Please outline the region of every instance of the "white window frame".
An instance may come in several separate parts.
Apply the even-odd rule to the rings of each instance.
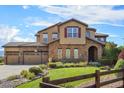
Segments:
[[[91,34],[88,30],[86,33],[87,38],[88,36],[89,38]]]
[[[58,39],[58,33],[52,33],[52,40],[54,40]]]
[[[62,48],[58,48],[57,51],[58,59],[62,59]]]
[[[78,48],[75,48],[74,51],[74,58],[77,59],[79,58],[79,53]]]
[[[105,38],[102,37],[99,39],[103,42],[105,42]]]
[[[66,50],[66,58],[69,59],[70,57],[70,49],[68,47]]]
[[[78,38],[79,36],[79,28],[77,27],[67,27],[67,37],[70,38]],[[76,35],[77,36],[74,35],[75,33]],[[70,35],[69,36],[69,34],[70,34]]]
[[[48,43],[48,33],[43,33],[43,41],[44,43]]]

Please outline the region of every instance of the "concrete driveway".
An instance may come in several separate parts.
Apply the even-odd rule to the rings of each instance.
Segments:
[[[26,70],[31,67],[36,66],[38,65],[0,65],[0,80],[3,79],[4,79],[12,75],[19,75],[22,70]]]

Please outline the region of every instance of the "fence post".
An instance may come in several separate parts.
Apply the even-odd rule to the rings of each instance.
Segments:
[[[50,79],[49,77],[43,77],[42,80],[39,85],[40,88],[47,88],[49,86],[47,86],[42,82],[49,83]]]
[[[95,75],[96,73],[95,78],[95,86],[96,88],[100,88],[100,71],[98,70],[96,70],[96,71]]]
[[[122,86],[124,89],[124,70],[123,68],[122,74],[123,82],[123,86]]]
[[[50,77],[43,77],[42,80],[43,82],[48,83],[49,83],[50,79]]]

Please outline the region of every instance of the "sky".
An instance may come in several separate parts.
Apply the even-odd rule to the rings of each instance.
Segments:
[[[35,40],[35,34],[40,30],[61,21],[62,22],[69,19],[74,18],[81,21],[86,23],[89,24],[89,27],[92,27],[97,29],[97,32],[102,33],[108,34],[109,36],[107,40],[115,43],[119,46],[124,44],[124,7],[122,4],[121,6],[117,5],[115,6],[111,5],[107,5],[103,6],[104,5],[90,6],[92,5],[88,6],[79,5],[81,6],[75,5],[64,5],[44,6],[40,6],[12,5],[6,6],[8,5],[1,5],[0,8],[0,46],[4,45],[5,44],[8,42],[34,42]],[[1,46],[0,48],[0,51],[3,51],[3,49]]]

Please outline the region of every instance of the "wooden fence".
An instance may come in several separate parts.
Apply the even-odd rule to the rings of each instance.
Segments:
[[[100,88],[102,86],[109,84],[114,83],[118,81],[123,81],[123,82],[122,86],[118,86],[121,87],[123,87],[124,89],[124,69],[119,69],[121,70],[112,70],[101,72],[99,71],[101,70],[96,70],[96,72],[95,73],[83,75],[71,77],[59,79],[50,81],[50,77],[45,77],[43,78],[41,84],[40,82],[40,87],[43,88],[59,88],[61,87],[57,85],[61,84],[75,81],[80,80],[91,78],[95,78],[95,84],[88,86],[86,87],[89,88]],[[120,73],[121,72],[122,73],[122,77],[117,78],[115,79],[109,80],[102,82],[101,83],[100,77],[102,76],[116,73]]]

